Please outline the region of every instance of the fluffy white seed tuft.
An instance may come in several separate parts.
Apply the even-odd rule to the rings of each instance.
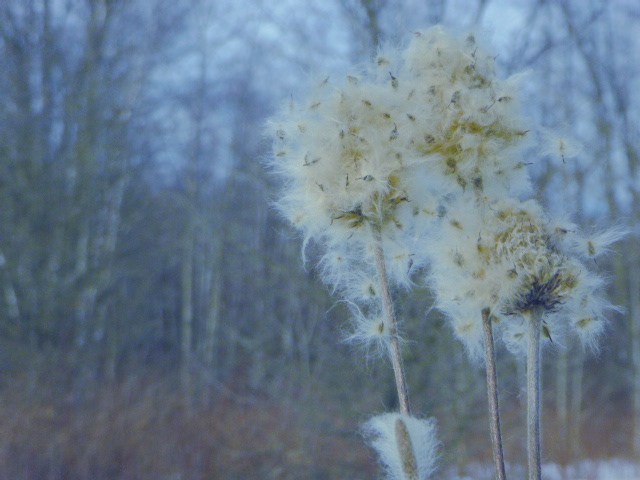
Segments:
[[[567,160],[577,157],[583,151],[583,146],[576,140],[567,135],[550,130],[546,130],[541,133],[542,139],[540,154],[544,156],[548,156],[560,159],[564,162]]]
[[[394,413],[388,413],[373,418],[363,426],[365,433],[369,438],[371,444],[378,453],[381,462],[384,466],[389,479],[394,480],[428,480],[435,471],[438,452],[439,443],[436,437],[436,428],[434,419],[419,419],[411,416]]]

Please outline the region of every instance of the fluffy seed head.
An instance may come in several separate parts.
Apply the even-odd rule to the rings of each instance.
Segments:
[[[530,137],[528,126],[521,118],[517,101],[520,76],[502,80],[495,74],[495,57],[479,46],[473,33],[460,40],[439,27],[416,33],[404,52],[393,46],[383,46],[369,66],[336,82],[322,77],[305,102],[289,101],[268,125],[274,151],[268,164],[284,180],[278,206],[282,214],[304,235],[306,246],[312,239],[324,249],[321,267],[324,280],[367,313],[355,317],[363,321],[357,331],[364,338],[378,312],[372,306],[380,299],[371,279],[376,277],[370,246],[373,238],[384,245],[385,265],[394,286],[411,286],[411,276],[429,260],[432,266],[431,282],[436,291],[440,308],[452,319],[455,330],[472,352],[481,351],[481,309],[489,307],[501,326],[518,322],[501,321],[541,309],[545,314],[550,339],[566,325],[588,343],[600,330],[607,303],[598,295],[600,284],[584,260],[596,258],[622,235],[615,230],[588,236],[567,222],[547,220],[537,202],[516,200],[529,194],[529,179],[519,153]],[[580,152],[574,141],[548,134],[542,151],[568,159]]]
[[[282,176],[284,185],[278,205],[281,211],[306,237],[330,244],[345,242],[367,242],[373,229],[382,237],[411,247],[402,268],[424,264],[424,249],[415,247],[436,218],[442,197],[470,190],[480,195],[495,197],[506,193],[527,191],[528,178],[516,153],[529,134],[518,113],[516,79],[500,80],[494,72],[494,58],[477,45],[473,34],[460,41],[439,26],[416,34],[404,52],[390,45],[383,47],[370,66],[335,83],[327,77],[319,81],[306,103],[289,102],[268,124],[273,143],[272,169]],[[407,275],[395,275],[405,285]]]
[[[431,249],[432,255],[433,283],[438,296],[438,306],[451,319],[455,332],[464,343],[473,357],[482,357],[481,310],[489,307],[499,321],[498,329],[503,329],[507,344],[513,346],[524,337],[520,318],[537,311],[542,312],[545,319],[545,337],[552,342],[571,330],[587,344],[593,344],[603,325],[604,311],[609,307],[599,294],[603,283],[578,256],[573,247],[580,237],[576,232],[570,233],[560,226],[561,222],[548,222],[539,205],[533,201],[521,202],[514,199],[505,199],[486,203],[469,196],[459,197],[449,205]],[[576,238],[566,242],[566,234]],[[614,238],[612,233],[604,238]]]

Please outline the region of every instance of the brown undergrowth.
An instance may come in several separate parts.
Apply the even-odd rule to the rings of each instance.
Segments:
[[[0,372],[0,480],[96,480],[119,479],[189,480],[210,479],[233,480],[262,479],[295,480],[374,479],[379,472],[372,453],[365,445],[359,431],[365,413],[376,407],[376,400],[361,400],[362,405],[352,405],[355,394],[346,399],[338,389],[357,389],[359,385],[313,385],[304,393],[282,395],[248,392],[240,377],[220,388],[198,386],[190,397],[180,389],[177,374],[165,369],[133,366],[116,381],[81,381],[79,372],[68,372],[79,363],[72,359],[63,364],[48,361],[32,362],[21,368]],[[586,458],[596,459],[629,455],[630,435],[626,408],[613,406],[603,410],[585,406],[581,416],[582,428],[577,452],[572,453],[564,440],[557,415],[549,410],[544,426],[544,460],[563,464]],[[480,412],[470,424],[461,425],[456,458],[443,457],[442,466],[486,461],[491,456],[482,430],[487,423]],[[510,463],[524,461],[522,426],[519,407],[505,402],[503,409],[506,454]],[[436,414],[444,445],[443,452],[452,451],[451,419]],[[473,407],[483,412],[480,404]]]
[[[0,391],[0,479],[23,480],[53,480],[150,479],[169,480],[222,479],[226,480],[267,479],[316,479],[371,478],[375,469],[369,454],[356,432],[359,426],[328,415],[322,419],[322,408],[307,402],[284,401],[255,396],[242,396],[228,392],[215,392],[206,399],[196,398],[187,401],[174,376],[155,373],[127,376],[124,380],[92,386],[90,393],[68,388],[52,379],[50,375],[37,375],[32,370],[4,377]]]

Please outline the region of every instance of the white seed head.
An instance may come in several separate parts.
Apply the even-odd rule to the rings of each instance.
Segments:
[[[567,223],[559,221],[548,222],[540,206],[533,201],[522,202],[508,198],[487,203],[475,199],[471,196],[461,196],[448,205],[430,249],[432,256],[432,281],[438,296],[438,306],[450,318],[455,332],[474,359],[482,356],[482,325],[481,310],[486,307],[506,319],[496,327],[506,329],[503,336],[509,348],[515,351],[517,342],[523,340],[521,318],[535,311],[542,311],[545,319],[543,336],[551,342],[557,342],[569,332],[576,334],[587,344],[593,344],[601,330],[604,311],[610,306],[599,297],[603,281],[575,254],[574,241],[566,241],[566,235],[577,235],[566,230]],[[588,329],[579,327],[576,319],[585,317],[599,319]],[[603,237],[602,244],[619,237],[610,234]]]
[[[358,74],[349,74],[343,83],[335,84],[327,77],[321,79],[307,101],[300,104],[289,102],[269,124],[274,151],[270,166],[285,179],[279,206],[282,212],[306,237],[326,242],[366,242],[372,228],[400,243],[405,235],[416,244],[416,238],[427,234],[443,196],[469,190],[481,195],[499,196],[505,192],[522,192],[528,188],[528,179],[516,154],[528,133],[518,115],[516,82],[499,80],[495,75],[493,58],[473,42],[457,39],[439,26],[416,34],[404,52],[391,45],[383,46],[369,68]],[[411,252],[413,263],[422,264],[419,250]],[[407,275],[395,275],[403,283]]]
[[[369,65],[337,82],[321,76],[305,102],[289,101],[267,126],[274,145],[269,167],[282,178],[283,185],[277,205],[284,216],[301,232],[307,246],[312,240],[324,250],[320,270],[324,280],[348,299],[368,311],[379,295],[372,286],[376,274],[371,246],[373,237],[383,245],[388,276],[394,286],[412,286],[411,277],[429,261],[433,286],[441,309],[452,319],[454,329],[472,354],[482,351],[481,312],[484,307],[505,318],[500,328],[511,318],[539,309],[545,313],[550,339],[566,325],[586,341],[601,330],[575,318],[601,318],[607,304],[600,300],[585,303],[585,298],[599,299],[599,285],[585,259],[595,259],[623,235],[618,229],[585,236],[570,222],[547,219],[537,202],[518,200],[530,194],[530,182],[520,152],[532,136],[519,114],[518,93],[522,75],[500,80],[495,73],[495,57],[479,46],[474,33],[459,39],[438,26],[416,33],[404,51],[392,45],[383,46]],[[542,154],[553,154],[565,160],[580,153],[576,141],[545,132]],[[371,321],[362,323],[365,333]]]

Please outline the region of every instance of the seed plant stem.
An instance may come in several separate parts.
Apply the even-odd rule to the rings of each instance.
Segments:
[[[401,413],[409,416],[410,410],[407,385],[402,358],[400,350],[395,313],[391,297],[386,269],[384,254],[379,234],[374,233],[373,247],[377,273],[380,286],[382,301],[384,320],[389,329],[390,339],[389,347],[390,351],[390,355],[393,367]]]
[[[529,480],[541,480],[541,441],[540,418],[541,407],[540,403],[541,395],[541,358],[540,345],[542,321],[542,312],[538,310],[534,310],[527,316],[528,326],[528,336],[527,375],[527,414],[528,448],[528,458]]]
[[[506,480],[499,412],[497,380],[496,363],[490,309],[485,307],[482,312],[485,353],[486,357],[486,366],[487,388],[490,417],[490,424],[493,452],[493,458],[498,480]]]

